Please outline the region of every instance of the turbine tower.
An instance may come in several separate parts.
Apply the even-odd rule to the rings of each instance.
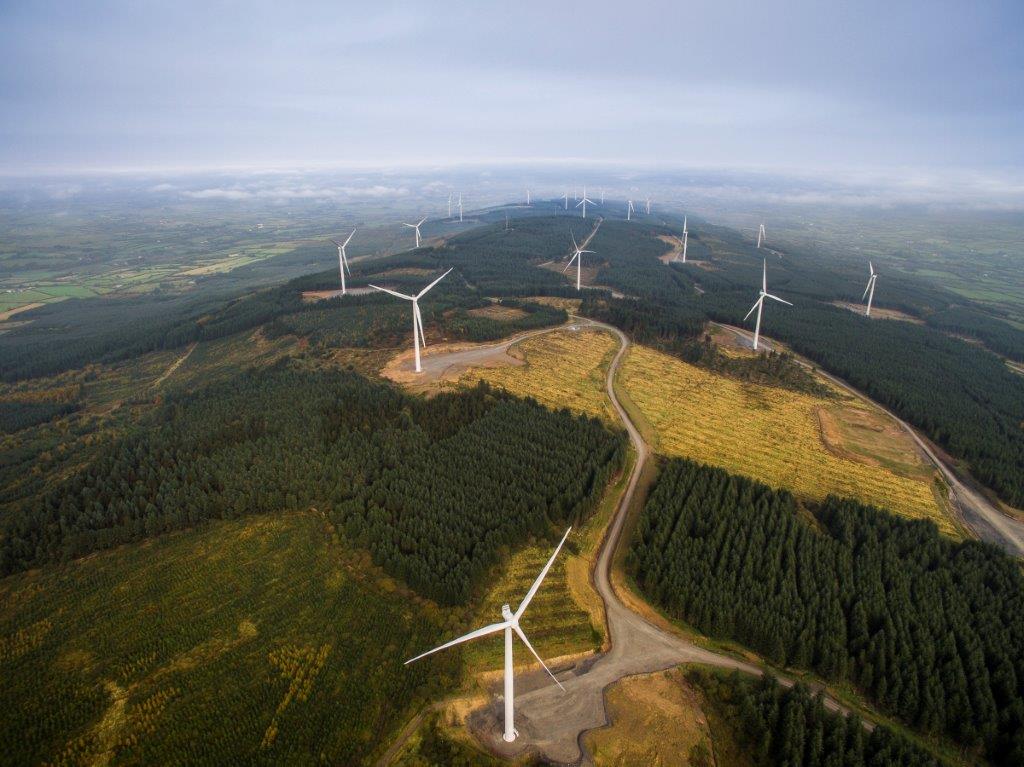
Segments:
[[[688,238],[687,219],[684,215],[683,239],[683,243],[682,262],[686,264]]]
[[[346,247],[354,235],[356,230],[354,228],[352,232],[343,243],[337,241],[332,239],[332,242],[337,246],[339,259],[339,267],[341,283],[341,294],[345,296],[346,292],[345,274],[347,270],[351,275],[346,253]]]
[[[514,614],[508,604],[503,605],[501,612],[502,622],[489,625],[471,632],[420,655],[406,661],[406,665],[441,650],[481,637],[500,632],[504,632],[504,726],[503,739],[507,742],[513,742],[518,734],[514,726],[514,679],[513,656],[513,632],[520,638],[555,683],[564,691],[564,688],[538,654],[520,627],[519,622],[524,612],[539,588],[570,532],[571,526],[566,532],[550,558],[532,585]]]
[[[526,191],[526,206],[530,206],[531,204],[531,200],[530,191],[528,188]]]
[[[412,302],[413,308],[413,327],[415,362],[415,373],[421,373],[420,345],[421,341],[424,349],[426,345],[423,330],[423,324],[418,302],[423,296],[452,271],[453,267],[447,271],[414,296],[410,296],[396,291],[370,284],[369,287]]]
[[[634,206],[632,200],[628,200],[627,215],[627,221],[631,221],[631,217],[634,211]]]
[[[464,197],[460,191],[458,202],[459,214],[459,221],[463,223],[463,201],[462,197]]]
[[[645,214],[649,216],[650,212],[651,198],[648,196],[646,200],[646,210]]]
[[[415,224],[404,223],[403,225],[408,226],[406,227],[414,228],[415,232],[415,247],[420,247],[421,241],[420,226],[428,219],[425,217]]]
[[[767,292],[766,277],[766,261],[763,262],[763,279],[759,297],[753,306],[744,318],[744,322],[749,318],[750,314],[757,310],[757,314],[753,347],[755,351],[758,349],[759,341],[759,335],[762,316],[763,302],[765,298],[770,298],[779,302],[792,306],[793,304]]]
[[[586,188],[584,185],[583,195],[582,199],[577,203],[576,207],[582,206],[582,216],[585,220],[586,216],[586,207],[587,203],[594,204],[586,195]]]
[[[600,198],[600,204],[604,206],[605,198],[605,189],[603,188],[601,189]]]
[[[577,267],[577,275],[576,286],[578,291],[580,290],[581,280],[581,265],[582,259],[581,257],[583,253],[592,253],[595,251],[584,250],[577,244],[574,238],[574,234],[570,231],[574,249],[574,254],[562,272],[565,273],[575,260],[576,261]]]
[[[865,315],[869,317],[872,305],[873,297],[877,275],[870,261],[869,262],[869,268],[870,276],[862,298],[867,297],[867,302]]]
[[[562,199],[564,200],[564,208],[567,212],[568,207],[567,205],[568,201],[568,197],[567,192],[562,195]]]
[[[452,219],[452,193],[450,192],[448,196],[448,219]]]
[[[757,247],[759,250],[766,239],[765,227],[763,221],[759,227],[758,234],[757,243]]]

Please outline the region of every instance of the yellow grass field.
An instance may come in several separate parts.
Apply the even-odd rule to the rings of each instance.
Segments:
[[[633,765],[688,765],[702,745],[710,763],[711,736],[698,693],[683,681],[681,669],[624,679],[611,687],[606,694],[611,726],[586,733],[584,741],[596,767],[629,767]]]
[[[648,348],[633,346],[621,370],[619,382],[653,432],[658,453],[702,461],[792,491],[798,496],[817,501],[832,492],[890,509],[905,516],[931,519],[947,534],[958,534],[939,496],[932,472],[923,462],[904,433],[890,428],[871,408],[841,391],[831,400],[779,388],[740,382],[708,372]],[[823,440],[823,422],[829,442]]]
[[[604,391],[604,381],[608,364],[618,347],[618,341],[605,330],[582,329],[577,331],[556,331],[527,339],[512,347],[510,353],[524,360],[524,365],[515,367],[475,368],[466,371],[459,380],[460,384],[471,385],[482,379],[519,396],[531,396],[544,405],[554,408],[568,407],[573,410],[602,418],[618,426],[618,421]]]

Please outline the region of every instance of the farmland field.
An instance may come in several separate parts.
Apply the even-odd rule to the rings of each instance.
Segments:
[[[877,505],[909,517],[932,519],[946,534],[957,532],[938,495],[932,473],[917,456],[905,435],[895,430],[887,432],[865,404],[837,390],[832,399],[721,377],[645,347],[632,346],[624,365],[620,382],[653,431],[657,450],[665,455],[687,457],[793,491],[798,496],[818,502],[831,492]],[[823,442],[819,412],[826,414],[830,443]]]
[[[350,552],[337,542],[329,524],[316,512],[278,514],[214,524],[203,530],[170,536],[91,557],[71,565],[14,576],[0,584],[0,703],[6,713],[0,720],[0,763],[232,763],[361,763],[384,741],[407,708],[438,687],[428,681],[428,668],[404,668],[401,661],[438,637],[443,615],[374,570],[367,555]],[[448,656],[431,665],[429,673],[453,674],[456,658]]]

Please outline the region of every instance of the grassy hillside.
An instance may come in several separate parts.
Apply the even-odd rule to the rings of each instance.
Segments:
[[[622,386],[655,432],[659,453],[696,459],[792,491],[800,497],[820,501],[833,492],[884,507],[909,517],[931,519],[946,533],[956,533],[951,518],[941,504],[932,471],[923,462],[904,433],[890,428],[859,400],[837,391],[832,399],[780,388],[740,382],[702,369],[642,346],[632,346],[622,369]]]
[[[403,668],[402,661],[440,636],[444,616],[376,571],[366,558],[339,544],[329,523],[316,512],[282,514],[218,523],[202,531],[173,535],[103,553],[67,566],[11,576],[0,585],[0,764],[182,763],[220,765],[230,763],[360,764],[385,739],[407,708],[439,690],[456,673],[458,656],[450,653],[431,666]]]

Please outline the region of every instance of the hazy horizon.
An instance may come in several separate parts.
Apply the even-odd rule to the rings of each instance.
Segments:
[[[605,168],[738,170],[778,174],[932,178],[934,186],[964,183],[984,187],[993,199],[1021,196],[1024,162],[1024,51],[1018,42],[1024,11],[1019,3],[871,2],[840,9],[800,0],[759,4],[729,2],[710,8],[663,2],[626,6],[599,1],[581,9],[532,2],[509,8],[457,3],[306,4],[300,12],[274,4],[97,2],[4,6],[0,13],[0,174],[14,176],[110,172],[170,174],[206,171],[337,170],[586,165]]]

